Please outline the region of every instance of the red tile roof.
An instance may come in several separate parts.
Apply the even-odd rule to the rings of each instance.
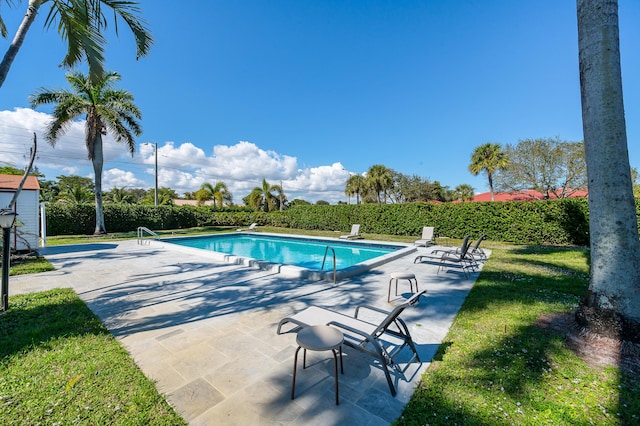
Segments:
[[[513,192],[498,192],[494,193],[494,201],[520,201],[541,200],[545,198],[541,192],[533,190],[523,190],[525,191]],[[485,192],[474,196],[474,201],[478,202],[491,201],[491,192]],[[585,197],[589,194],[587,190],[576,190],[568,197],[571,198]],[[549,198],[553,199],[557,198],[553,193]]]
[[[0,189],[11,190],[16,190],[23,176],[12,175],[0,174]],[[40,188],[39,183],[36,176],[28,176],[23,186],[23,190],[39,190]]]

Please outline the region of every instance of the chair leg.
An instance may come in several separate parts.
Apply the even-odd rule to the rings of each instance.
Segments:
[[[294,399],[295,389],[296,374],[297,366],[298,354],[301,348],[300,346],[296,349],[294,357],[293,375],[292,382],[291,397],[292,401]]]
[[[335,387],[336,405],[339,405],[339,391],[338,370],[338,362],[336,353],[335,349],[331,349],[334,359],[334,373]],[[342,355],[340,350],[341,360],[341,368],[342,366]]]
[[[393,279],[391,279],[389,280],[388,297],[388,303],[390,303],[390,295],[392,283]]]
[[[418,293],[419,292],[418,283],[416,278],[412,279],[414,280],[410,279],[409,278],[410,285],[410,289],[413,294],[413,283],[415,282],[416,289],[416,293]]]

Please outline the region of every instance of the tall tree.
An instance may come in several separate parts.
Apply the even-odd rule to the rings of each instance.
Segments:
[[[386,203],[387,191],[392,187],[393,181],[393,175],[391,170],[385,166],[380,164],[377,164],[370,167],[367,173],[366,179],[367,185],[376,195],[377,203]]]
[[[264,178],[262,184],[263,185],[255,187],[245,199],[248,205],[256,211],[262,210],[266,212],[278,210],[284,201],[283,199],[284,195],[281,186],[269,184]]]
[[[508,158],[498,143],[486,143],[476,148],[473,153],[471,159],[471,163],[469,166],[469,170],[473,175],[477,175],[481,172],[485,173],[487,176],[492,201],[494,201],[494,193],[493,176],[495,172],[506,167],[509,163]]]
[[[366,186],[365,177],[359,174],[354,174],[349,176],[346,183],[345,188],[345,193],[349,198],[349,205],[351,196],[356,195],[356,204],[360,204],[360,198],[361,194],[365,191]]]
[[[579,62],[583,128],[589,187],[590,236],[591,254],[589,291],[578,308],[577,319],[593,331],[620,339],[640,341],[640,247],[627,144],[623,99],[619,43],[618,4],[616,0],[577,0]]]
[[[227,202],[226,203],[230,204],[232,200],[232,195],[224,182],[217,182],[214,186],[207,182],[206,182],[201,185],[200,190],[196,192],[196,198],[198,202],[210,200],[213,200],[214,207],[221,208],[223,207],[223,203]]]
[[[116,31],[118,20],[122,19],[129,28],[134,36],[138,59],[147,54],[153,42],[152,36],[146,27],[146,23],[139,15],[141,10],[137,2],[116,0],[29,0],[27,10],[19,27],[0,64],[0,88],[3,84],[10,68],[19,50],[23,44],[27,33],[36,18],[41,6],[48,2],[51,6],[44,24],[47,29],[56,24],[58,32],[67,43],[67,52],[62,62],[62,66],[70,69],[85,59],[88,65],[89,77],[93,84],[98,84],[104,74],[104,50],[106,42],[103,32],[107,27],[108,21],[103,9],[104,7],[112,9]],[[6,26],[0,17],[0,36],[7,38]],[[7,0],[6,4],[13,6],[15,2]]]
[[[109,72],[95,85],[85,75],[79,72],[67,73],[66,78],[74,92],[63,90],[53,91],[43,88],[30,97],[31,106],[35,107],[45,104],[55,104],[53,118],[47,127],[46,138],[52,145],[65,133],[69,123],[83,115],[85,116],[85,141],[89,158],[93,163],[95,181],[96,224],[94,234],[106,234],[102,198],[103,143],[102,136],[110,133],[117,142],[125,143],[132,156],[135,151],[134,135],[138,136],[143,132],[138,120],[142,118],[140,111],[133,102],[134,98],[128,91],[113,89],[113,84],[121,79],[117,72]]]
[[[580,142],[574,142],[562,141],[557,138],[522,139],[514,146],[507,144],[504,151],[509,159],[508,166],[496,173],[494,181],[499,190],[512,191],[535,190],[541,193],[544,199],[569,197],[578,190],[582,190],[587,187],[586,176],[586,164],[584,152],[584,144]]]

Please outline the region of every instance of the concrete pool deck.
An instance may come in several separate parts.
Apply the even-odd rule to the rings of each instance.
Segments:
[[[285,425],[318,424],[384,425],[398,418],[445,336],[455,316],[478,275],[473,272],[468,280],[456,266],[437,273],[437,262],[413,263],[415,256],[431,250],[422,248],[417,252],[392,261],[360,275],[334,282],[284,277],[276,271],[218,261],[207,255],[176,250],[170,244],[155,241],[139,246],[135,240],[44,248],[39,251],[55,266],[56,271],[10,278],[10,294],[40,291],[60,287],[73,288],[127,350],[144,373],[156,382],[158,390],[190,425]],[[410,295],[408,282],[399,282],[399,296],[386,303],[390,272],[415,273],[420,289],[429,292],[416,307],[407,309],[401,316],[408,325],[423,363],[401,365],[407,369],[401,374],[391,371],[398,394],[392,397],[383,372],[373,358],[344,347],[344,375],[339,375],[340,405],[335,405],[332,355],[328,352],[308,352],[306,370],[298,368],[295,400],[290,397],[294,353],[296,348],[295,334],[276,335],[279,320],[312,305],[326,307],[352,315],[356,306],[366,304],[389,310]]]

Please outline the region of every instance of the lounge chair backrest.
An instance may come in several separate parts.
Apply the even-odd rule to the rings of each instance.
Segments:
[[[387,316],[378,326],[373,333],[370,333],[374,336],[378,336],[384,332],[399,316],[407,307],[413,306],[417,304],[421,295],[427,294],[427,290],[423,290],[413,295],[403,303],[395,307]]]
[[[487,236],[486,234],[482,234],[478,239],[473,246],[473,247],[471,250],[472,254],[474,252],[479,248],[480,244]]]
[[[466,255],[469,249],[470,244],[469,241],[470,235],[466,235],[463,240],[460,250],[460,259],[463,259]]]
[[[360,225],[358,224],[353,224],[352,226],[350,235],[359,235],[359,231]]]
[[[424,228],[423,226],[422,236],[421,240],[425,240],[429,241],[433,239],[434,233],[434,227],[426,226]]]

